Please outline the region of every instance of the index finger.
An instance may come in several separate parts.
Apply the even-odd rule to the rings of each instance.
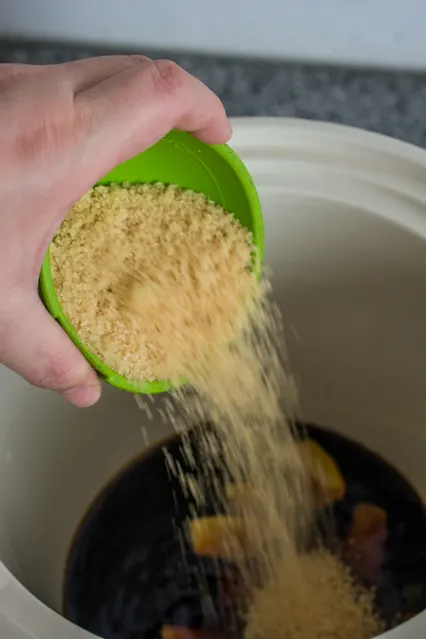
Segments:
[[[166,60],[162,60],[141,65],[137,65],[112,76],[76,96],[75,104],[79,114],[79,118],[88,129],[88,137],[86,143],[86,157],[102,155],[101,174],[149,147],[171,130],[175,128],[191,132],[203,141],[212,144],[219,144],[228,141],[232,131],[222,103],[216,95],[201,82],[174,63]]]

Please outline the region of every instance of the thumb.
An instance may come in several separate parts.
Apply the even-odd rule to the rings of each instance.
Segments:
[[[47,312],[36,294],[17,304],[12,304],[12,310],[6,320],[0,317],[0,361],[23,377],[32,384],[39,387],[60,392],[67,400],[79,407],[88,407],[97,402],[101,394],[100,381],[94,371],[60,326]]]

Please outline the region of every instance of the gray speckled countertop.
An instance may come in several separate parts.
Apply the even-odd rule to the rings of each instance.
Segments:
[[[255,116],[260,115],[289,116],[324,120],[347,124],[376,131],[426,147],[426,74],[351,69],[278,62],[270,62],[190,55],[143,51],[146,55],[171,58],[198,77],[220,95],[230,116]],[[62,62],[112,52],[90,47],[4,41],[0,41],[0,61],[9,61],[40,64]]]

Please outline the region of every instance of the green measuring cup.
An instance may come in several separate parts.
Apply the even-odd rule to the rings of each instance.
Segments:
[[[241,224],[252,232],[254,245],[257,250],[257,258],[253,268],[259,275],[264,249],[264,239],[263,220],[260,202],[252,179],[243,162],[228,145],[208,145],[198,140],[188,133],[174,130],[141,154],[116,167],[97,183],[102,184],[129,182],[131,183],[158,182],[173,184],[202,193],[231,213],[239,220]],[[56,319],[102,379],[119,389],[134,393],[156,394],[170,390],[173,384],[167,380],[137,382],[129,380],[112,370],[83,343],[64,313],[55,291],[50,264],[50,252],[48,251],[43,262],[40,275],[40,295],[48,311]]]

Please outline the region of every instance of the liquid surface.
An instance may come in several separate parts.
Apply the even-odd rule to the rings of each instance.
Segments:
[[[238,587],[238,576],[231,565],[197,557],[178,530],[189,514],[191,503],[183,493],[181,484],[169,473],[162,448],[155,448],[123,470],[101,493],[89,510],[75,535],[65,571],[64,590],[64,615],[72,622],[106,639],[157,639],[163,625],[215,628],[226,626],[231,615],[232,597],[223,589],[223,571],[227,576],[227,586]],[[387,515],[387,534],[379,548],[373,538],[366,562],[359,565],[360,580],[370,573],[379,553],[381,557],[377,575],[378,583],[376,601],[382,617],[390,624],[416,614],[426,607],[426,516],[425,507],[413,489],[388,463],[359,445],[321,428],[304,425],[303,432],[322,446],[337,462],[346,484],[346,496],[332,506],[336,530],[327,530],[327,536],[346,541],[355,508],[364,502],[383,508]],[[185,468],[185,460],[180,448],[180,440],[176,437],[166,444],[167,451]],[[202,513],[216,512],[212,503]]]

